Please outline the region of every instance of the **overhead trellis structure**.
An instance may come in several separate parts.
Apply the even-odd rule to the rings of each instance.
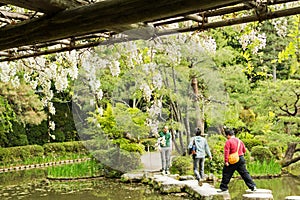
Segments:
[[[159,36],[183,32],[196,31],[203,31],[207,29],[265,20],[300,14],[300,0],[181,0],[97,0],[0,0],[0,62],[14,60],[76,49],[80,49],[105,44],[118,33],[125,33],[123,38],[116,38],[115,43],[126,40],[147,39],[151,39]],[[125,34],[131,30],[135,30],[134,34]]]

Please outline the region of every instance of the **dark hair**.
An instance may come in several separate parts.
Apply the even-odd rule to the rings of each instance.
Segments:
[[[233,136],[234,135],[234,131],[230,129],[225,129],[225,135],[227,136],[230,135],[228,136]]]
[[[196,136],[200,136],[201,134],[201,129],[199,127],[195,129],[195,132]]]

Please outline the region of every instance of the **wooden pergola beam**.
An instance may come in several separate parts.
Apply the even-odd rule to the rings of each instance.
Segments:
[[[66,9],[75,8],[79,6],[80,6],[84,5],[76,0],[0,0],[0,3],[8,4],[12,5],[31,10],[44,13],[47,14],[57,13],[58,12]]]
[[[217,28],[222,27],[251,22],[265,20],[272,19],[289,16],[299,14],[300,10],[300,6],[295,8],[292,8],[285,10],[270,12],[260,15],[262,16],[254,15],[248,16],[232,19],[221,21],[202,24],[188,27],[169,30],[159,30],[154,33],[156,37],[186,32],[195,31],[201,31],[213,28]],[[8,54],[8,52],[1,52],[0,50],[0,55],[7,56],[6,58],[0,58],[0,62],[8,61],[12,61],[20,59],[56,53],[78,49],[93,47],[100,45],[105,45],[117,43],[126,41],[130,41],[140,39],[138,38],[129,37],[119,38],[120,37],[114,38],[110,38],[103,36],[100,38],[107,38],[104,40],[96,40],[93,42],[82,44],[77,44],[73,46],[67,46],[60,48],[34,52],[35,53],[22,54],[18,55]],[[92,38],[96,38],[100,36],[95,35],[91,35]],[[83,39],[86,37],[84,37],[80,39]],[[74,38],[77,39],[81,38]]]
[[[151,3],[147,0],[107,0],[87,5],[65,10],[57,13],[51,16],[46,16],[19,23],[15,25],[9,25],[0,29],[0,50],[41,43],[77,36],[88,34],[94,32],[106,30],[111,30],[111,28],[118,26],[124,26],[146,21],[156,20],[167,17],[171,17],[177,15],[194,11],[203,11],[231,4],[236,4],[248,1],[244,0],[171,0],[163,0],[151,1]],[[49,0],[15,0],[11,1],[5,0],[0,0],[0,2],[5,3],[30,2],[53,2]],[[34,6],[36,10],[39,6]],[[46,7],[40,6],[41,9]]]

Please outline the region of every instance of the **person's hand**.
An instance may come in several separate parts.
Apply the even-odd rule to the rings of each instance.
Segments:
[[[212,160],[212,156],[210,156],[210,160]]]
[[[229,163],[227,162],[225,162],[225,166],[229,166]]]

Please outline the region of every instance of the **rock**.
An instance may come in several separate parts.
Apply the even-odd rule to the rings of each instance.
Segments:
[[[288,196],[284,198],[286,199],[284,200],[300,200],[300,196]]]
[[[145,176],[144,175],[143,173],[125,173],[127,174],[123,174],[121,177],[121,180],[124,182],[141,182]]]
[[[168,176],[158,175],[154,175],[152,178],[152,183],[155,189],[159,189],[160,191],[160,192],[168,194],[169,193],[177,193],[182,191],[185,186],[185,184],[180,181],[177,180],[169,177]]]
[[[246,193],[248,194],[252,193],[250,194],[254,193],[258,194],[256,193],[261,193],[272,194],[272,191],[267,189],[257,189],[256,191],[252,191],[250,189],[246,190]]]
[[[243,200],[273,200],[273,195],[269,193],[253,193],[251,194],[244,194],[243,196]]]
[[[183,181],[188,180],[195,180],[194,176],[190,175],[185,175],[187,176],[181,176],[180,175],[179,180]]]

